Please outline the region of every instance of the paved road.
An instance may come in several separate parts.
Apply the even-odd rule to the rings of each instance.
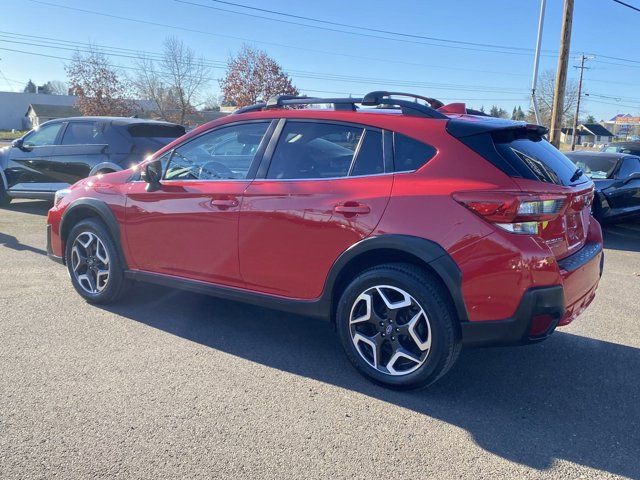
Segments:
[[[640,225],[613,227],[607,231],[606,271],[596,301],[580,319],[542,344],[525,347],[465,351],[450,376],[426,392],[396,393],[374,386],[359,376],[346,361],[328,324],[158,287],[137,287],[127,301],[115,307],[97,308],[82,302],[72,289],[64,268],[46,259],[43,230],[46,204],[22,201],[0,215],[0,478],[325,478],[589,478],[640,477]]]

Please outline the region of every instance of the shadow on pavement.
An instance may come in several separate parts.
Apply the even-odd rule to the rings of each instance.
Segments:
[[[46,216],[49,210],[52,206],[52,202],[39,200],[19,201],[14,200],[9,206],[1,208],[0,213],[4,210],[36,215],[41,215]]]
[[[457,365],[445,379],[427,390],[415,392],[393,392],[370,383],[351,368],[330,325],[323,322],[159,287],[139,285],[129,299],[108,310],[166,332],[260,364],[348,389],[433,417],[465,429],[483,449],[503,458],[541,470],[550,468],[557,458],[619,475],[640,479],[640,380],[640,349],[558,332],[546,342],[525,347],[468,350],[463,352]]]
[[[627,223],[623,224],[619,224],[603,226],[604,244],[605,248],[625,251],[640,252],[640,223]]]
[[[4,247],[12,249],[18,251],[27,251],[35,253],[42,255],[47,255],[47,251],[28,245],[22,244],[16,237],[2,233],[0,231],[0,245]]]

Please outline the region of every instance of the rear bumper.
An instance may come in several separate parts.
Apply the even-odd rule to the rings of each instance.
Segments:
[[[568,324],[584,310],[593,300],[602,273],[604,262],[602,243],[594,242],[587,244],[579,251],[569,257],[558,262],[562,280],[562,285],[529,288],[524,294],[513,316],[505,320],[495,321],[470,321],[461,323],[462,340],[464,345],[475,346],[493,346],[526,344],[544,340],[554,332],[556,327]]]
[[[492,346],[524,344],[545,339],[554,331],[556,326],[565,314],[565,301],[563,287],[559,286],[541,287],[529,289],[524,295],[513,317],[505,320],[493,321],[462,322],[461,327],[463,344],[471,346]],[[549,315],[549,326],[545,331],[533,337],[529,334],[533,318],[537,316]]]

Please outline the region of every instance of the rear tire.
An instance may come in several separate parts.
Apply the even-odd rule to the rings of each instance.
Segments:
[[[339,337],[348,358],[358,371],[376,383],[390,388],[402,390],[426,387],[432,384],[446,374],[455,363],[461,348],[461,341],[455,311],[443,284],[432,274],[411,264],[391,263],[371,268],[363,272],[352,281],[345,290],[337,307],[336,320]]]
[[[105,226],[99,221],[95,219],[85,219],[73,227],[66,241],[65,256],[65,262],[73,285],[77,292],[89,303],[104,304],[116,302],[122,295],[128,282],[124,276],[123,260],[121,259],[115,242]]]

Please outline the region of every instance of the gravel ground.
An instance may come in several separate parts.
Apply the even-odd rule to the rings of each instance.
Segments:
[[[620,225],[606,229],[606,269],[596,300],[583,316],[542,344],[524,347],[466,350],[446,379],[426,391],[403,393],[387,391],[361,378],[347,362],[329,325],[318,321],[152,286],[137,286],[123,303],[106,309],[88,305],[74,292],[63,267],[46,259],[44,228],[47,203],[20,201],[0,213],[0,479],[11,478],[323,478],[599,478],[640,477],[640,225]]]

